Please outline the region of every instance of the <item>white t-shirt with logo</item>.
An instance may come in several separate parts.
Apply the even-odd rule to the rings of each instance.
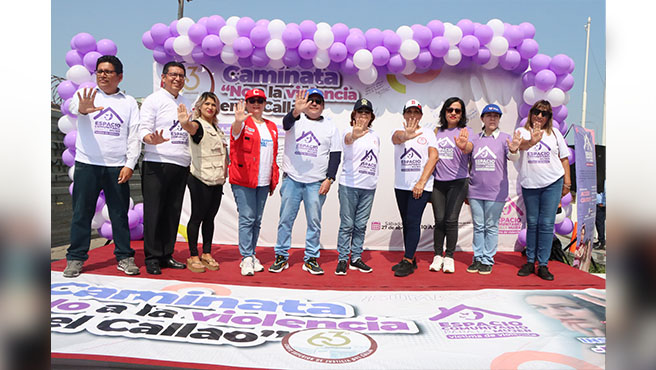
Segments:
[[[569,150],[562,134],[557,130],[553,130],[550,135],[545,131],[540,142],[525,151],[520,151],[520,158],[516,163],[519,173],[519,182],[523,188],[532,189],[543,188],[553,183],[564,175],[564,169],[560,160],[569,156]],[[530,132],[523,127],[517,129],[521,134],[523,139],[530,140],[531,136]]]
[[[395,188],[401,190],[412,190],[420,178],[422,174],[429,157],[428,148],[431,147],[437,149],[437,142],[434,133],[426,128],[420,128],[421,134],[414,138],[403,143],[394,145],[395,181]],[[433,186],[434,176],[429,176],[424,188],[425,191],[433,192]]]
[[[311,183],[326,180],[330,152],[342,152],[342,144],[339,132],[337,128],[330,119],[326,118],[317,121],[309,119],[303,114],[285,134],[284,149],[282,171],[295,181],[303,183]]]
[[[369,129],[368,133],[354,141],[351,145],[343,144],[343,152],[342,171],[339,180],[339,184],[350,187],[371,190],[376,189],[379,173],[379,165],[378,161],[379,157],[380,139],[373,129]],[[352,133],[352,128],[348,128],[342,135],[342,142],[347,134]]]
[[[147,97],[142,104],[140,116],[139,137],[142,141],[145,136],[156,131],[163,130],[163,137],[171,140],[155,145],[144,144],[144,160],[153,162],[170,163],[185,167],[189,166],[191,162],[191,157],[188,145],[189,135],[181,126],[178,120],[177,111],[179,104],[184,104],[189,111],[187,100],[179,93],[177,99],[170,93],[164,89],[160,89]]]
[[[257,127],[260,139],[260,155],[258,177],[258,187],[263,186],[269,186],[271,181],[273,154],[274,143],[271,134],[266,125],[266,123],[256,123],[255,126]]]

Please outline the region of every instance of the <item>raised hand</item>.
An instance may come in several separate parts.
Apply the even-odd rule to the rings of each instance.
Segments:
[[[530,145],[532,146],[538,143],[542,138],[543,134],[543,130],[539,129],[532,128],[531,130],[531,134]]]
[[[406,121],[408,122],[404,122],[405,136],[405,138],[404,136],[405,141],[410,140],[420,135],[421,135],[421,133],[416,131],[419,129],[419,118],[412,116]]]
[[[369,132],[368,125],[369,121],[368,117],[364,117],[358,116],[358,118],[357,116],[353,125],[352,134],[351,133],[352,140],[356,140],[361,137],[365,135]]]
[[[248,117],[252,116],[252,113],[246,113],[245,110],[245,104],[244,100],[240,100],[237,104],[236,108],[235,109],[235,121],[239,124],[243,123]]]
[[[179,122],[183,125],[188,123],[189,119],[189,115],[186,108],[184,104],[180,104],[177,111],[178,117]]]
[[[468,137],[468,131],[465,127],[460,130],[459,136],[457,137],[454,136],[456,146],[457,146],[460,150],[465,151],[468,143],[469,142]]]
[[[522,141],[522,137],[520,132],[519,131],[515,131],[512,138],[512,143],[511,141],[507,139],[508,146],[509,150],[513,153],[517,151]]]
[[[145,136],[150,138],[147,140],[147,144],[153,145],[157,145],[165,142],[171,140],[163,137],[163,129],[159,131],[156,130],[155,132]]]
[[[304,90],[299,90],[297,94],[296,94],[294,110],[293,114],[296,116],[306,112],[311,103],[308,101],[308,97],[307,90],[302,89]]]
[[[78,112],[83,115],[95,112],[104,109],[104,107],[95,107],[94,102],[96,96],[97,90],[95,89],[86,88],[82,90],[82,95],[81,97],[80,92],[76,92],[79,100]]]

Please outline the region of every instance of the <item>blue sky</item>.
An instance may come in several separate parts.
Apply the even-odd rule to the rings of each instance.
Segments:
[[[227,18],[231,16],[249,16],[255,20],[279,18],[286,22],[299,22],[308,19],[318,22],[323,21],[332,25],[339,22],[365,30],[372,27],[396,30],[400,25],[425,24],[434,19],[455,24],[463,18],[482,23],[494,18],[513,24],[531,22],[536,28],[535,40],[540,44],[540,52],[552,56],[563,53],[571,57],[577,66],[574,72],[575,84],[570,93],[568,124],[580,123],[582,106],[586,35],[584,27],[588,17],[592,17],[588,77],[586,127],[595,129],[597,142],[601,141],[606,60],[605,2],[601,0],[537,1],[533,0],[471,1],[391,1],[387,0],[375,1],[340,0],[299,2],[293,1],[226,1],[194,0],[185,4],[185,15],[197,21],[201,17],[217,14]],[[124,62],[125,72],[121,88],[136,97],[147,96],[152,90],[152,53],[142,45],[140,36],[154,24],[160,22],[167,24],[177,18],[177,0],[117,0],[103,3],[85,0],[60,0],[51,2],[51,73],[63,77],[68,69],[64,59],[72,37],[79,32],[88,32],[97,39],[108,38],[118,44],[118,57]]]

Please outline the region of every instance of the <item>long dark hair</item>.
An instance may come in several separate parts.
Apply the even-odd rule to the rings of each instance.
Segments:
[[[457,97],[449,97],[444,103],[441,109],[440,114],[440,125],[439,130],[442,131],[448,128],[448,123],[446,117],[446,109],[450,107],[454,102],[459,102],[461,106],[462,110],[461,118],[457,125],[458,128],[465,128],[467,125],[467,120],[468,122],[465,105],[463,100]]]
[[[535,103],[531,108],[524,128],[530,132],[533,127],[532,117],[534,113],[532,113],[534,109],[538,109],[545,110],[549,112],[549,116],[545,124],[541,129],[545,131],[550,135],[552,134],[553,130],[553,116],[552,107],[549,101],[545,100],[540,100]]]

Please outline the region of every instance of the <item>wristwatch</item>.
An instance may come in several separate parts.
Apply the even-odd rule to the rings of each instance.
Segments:
[[[330,181],[331,184],[333,184],[335,180],[335,179],[331,177],[327,177],[326,179]]]

